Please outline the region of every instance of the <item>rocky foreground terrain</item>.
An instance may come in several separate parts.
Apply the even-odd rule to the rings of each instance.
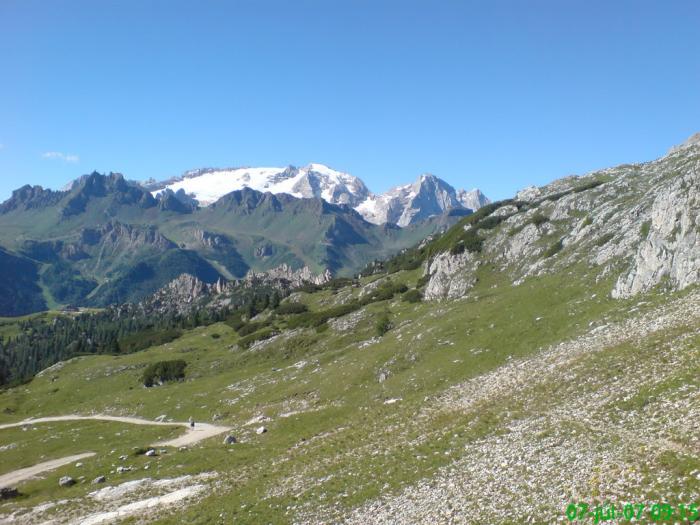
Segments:
[[[477,440],[452,453],[459,458],[430,478],[407,488],[396,495],[369,502],[346,516],[334,516],[334,520],[355,524],[476,523],[508,523],[516,517],[519,523],[543,523],[568,522],[564,511],[571,502],[608,502],[621,506],[626,503],[695,502],[700,495],[700,468],[692,468],[680,475],[675,469],[661,469],[670,456],[697,467],[700,450],[700,434],[693,423],[700,415],[700,384],[696,381],[700,354],[700,294],[697,290],[675,302],[656,308],[623,322],[598,325],[583,336],[544,349],[531,358],[511,362],[483,376],[451,388],[430,402],[418,416],[426,428],[436,413],[475,418],[481,413],[498,407],[507,412],[500,433]],[[333,512],[330,508],[306,523],[324,523]]]

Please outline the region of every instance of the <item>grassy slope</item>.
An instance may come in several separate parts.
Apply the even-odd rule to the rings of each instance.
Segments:
[[[211,420],[214,416],[235,427],[241,443],[229,454],[216,438],[185,452],[160,457],[158,477],[175,476],[183,472],[218,471],[222,481],[212,496],[177,516],[161,518],[162,522],[210,523],[221,514],[239,523],[284,522],[322,508],[340,512],[430,476],[460,456],[459,451],[477,439],[503,432],[509,422],[540,409],[537,403],[524,404],[516,394],[492,402],[477,413],[435,410],[416,418],[442,392],[469,379],[486,374],[515,359],[532,355],[540,348],[585,332],[593,326],[624,318],[631,303],[607,299],[611,281],[596,281],[580,267],[556,275],[534,278],[517,287],[487,267],[481,267],[479,282],[468,300],[438,304],[407,304],[399,300],[369,305],[357,315],[360,319],[354,328],[341,332],[332,327],[322,333],[309,329],[289,334],[243,352],[234,345],[239,336],[224,324],[194,330],[173,343],[129,356],[80,358],[19,388],[0,394],[0,421],[14,421],[25,417],[94,411],[154,417],[164,413],[175,419]],[[139,385],[139,375],[146,364],[165,358],[182,358],[188,361],[188,381],[147,390]],[[54,497],[57,478],[76,469],[65,467],[22,489],[29,494],[26,505]],[[301,296],[314,310],[358,294],[359,288]],[[395,328],[377,342],[362,347],[375,336],[374,319],[388,309]],[[271,417],[268,433],[259,437],[245,422],[260,414]],[[65,448],[58,456],[92,448],[88,439]],[[415,270],[392,276],[413,286],[420,275]],[[76,497],[90,488],[80,484],[61,493]],[[551,393],[544,387],[532,398],[546,404]],[[664,297],[650,296],[639,309],[650,309]],[[34,449],[22,452],[23,461],[38,462]],[[611,352],[611,360],[634,350],[622,347]],[[690,469],[689,465],[670,458],[670,468]],[[143,440],[127,439],[121,447],[142,446]],[[133,479],[150,474],[134,472],[122,479]],[[0,431],[0,445],[13,441]],[[389,398],[402,398],[399,403],[384,405]],[[103,453],[93,461],[105,461]],[[389,377],[379,382],[381,372]]]

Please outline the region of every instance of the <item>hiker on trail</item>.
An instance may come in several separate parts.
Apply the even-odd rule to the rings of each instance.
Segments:
[[[194,419],[190,416],[189,419],[189,423],[191,428],[194,428],[195,424],[195,423]]]

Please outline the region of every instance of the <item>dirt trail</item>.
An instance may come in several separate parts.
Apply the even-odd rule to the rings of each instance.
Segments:
[[[205,439],[218,435],[231,430],[230,427],[219,426],[206,423],[196,423],[195,428],[191,428],[188,422],[160,422],[147,420],[139,418],[103,415],[98,415],[84,416],[72,414],[71,415],[57,416],[27,419],[19,422],[0,425],[0,430],[10,428],[42,423],[68,421],[93,420],[99,420],[141,425],[166,426],[182,426],[187,428],[187,432],[183,435],[171,440],[154,443],[153,446],[168,446],[179,447],[194,444]]]
[[[194,429],[186,422],[160,422],[131,417],[124,417],[104,415],[83,416],[77,415],[58,416],[29,419],[14,423],[0,425],[0,430],[43,423],[69,421],[97,420],[118,422],[130,424],[161,426],[182,426],[187,428],[187,432],[181,436],[170,440],[154,443],[153,446],[167,446],[178,447],[191,445],[203,440],[230,431],[231,427],[218,426],[206,423],[196,423]],[[95,455],[94,451],[75,455],[48,461],[29,467],[17,470],[0,476],[0,487],[12,486],[24,480],[46,471],[52,470],[72,462]]]
[[[95,452],[87,452],[80,454],[74,455],[48,461],[29,467],[17,470],[0,476],[0,488],[13,486],[24,480],[46,471],[52,470],[67,464],[89,457],[94,456]]]

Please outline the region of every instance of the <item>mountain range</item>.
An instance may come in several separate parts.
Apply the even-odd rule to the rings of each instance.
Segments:
[[[173,194],[184,203],[208,206],[232,191],[248,188],[275,194],[285,193],[300,198],[320,198],[330,203],[348,205],[362,215],[366,221],[376,224],[393,223],[402,227],[419,222],[435,215],[440,215],[452,209],[466,209],[475,210],[490,202],[480,190],[456,190],[442,179],[430,174],[421,175],[414,183],[395,187],[380,195],[371,193],[363,181],[357,177],[330,168],[322,164],[313,163],[303,168],[248,167],[221,169],[211,168],[191,170],[179,177],[162,182],[148,181],[143,185],[157,196]]]
[[[19,315],[63,305],[98,306],[139,300],[186,272],[208,283],[244,277],[250,271],[267,271],[285,265],[319,274],[327,270],[337,275],[350,275],[362,269],[368,262],[389,256],[450,225],[473,210],[465,207],[453,187],[433,176],[423,176],[406,191],[399,189],[394,196],[379,196],[388,211],[388,220],[368,222],[355,208],[374,198],[360,180],[315,164],[302,170],[288,168],[280,172],[263,168],[227,171],[199,170],[162,187],[128,181],[120,174],[91,174],[80,177],[62,192],[26,185],[13,192],[12,197],[0,205],[0,269],[11,278],[2,283],[4,299],[0,303],[0,315]],[[474,206],[486,200],[480,192]]]

